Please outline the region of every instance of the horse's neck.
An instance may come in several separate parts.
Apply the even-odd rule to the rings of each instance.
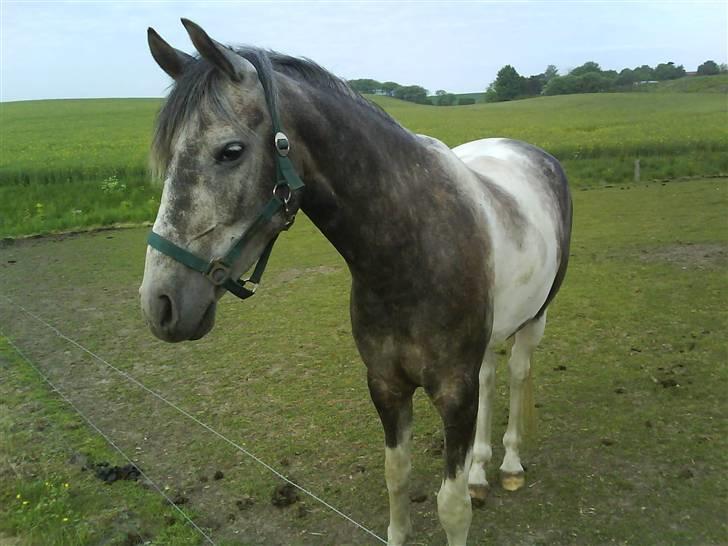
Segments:
[[[302,166],[302,175],[306,184],[302,205],[303,210],[344,257],[353,271],[365,272],[375,268],[375,264],[387,263],[406,258],[401,251],[413,235],[418,219],[414,205],[435,160],[419,138],[367,106],[346,97],[336,96],[333,91],[290,87],[282,89],[285,102],[291,101],[285,115],[295,137],[298,161]]]

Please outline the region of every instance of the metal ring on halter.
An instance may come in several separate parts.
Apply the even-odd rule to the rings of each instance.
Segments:
[[[225,283],[230,276],[231,272],[231,268],[226,264],[222,262],[222,258],[217,258],[210,261],[208,270],[204,275],[216,286],[220,286]]]
[[[273,189],[273,195],[278,199],[283,202],[285,212],[288,214],[290,213],[288,206],[290,200],[292,195],[292,191],[290,187],[287,183],[278,183]],[[285,189],[286,195],[282,196],[278,194],[279,189]]]

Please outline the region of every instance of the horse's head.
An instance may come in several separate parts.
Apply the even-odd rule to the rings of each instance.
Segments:
[[[164,341],[198,340],[210,331],[214,323],[216,302],[227,290],[213,277],[224,274],[235,280],[255,263],[268,243],[286,224],[285,215],[277,214],[259,226],[242,248],[231,257],[229,249],[255,221],[275,191],[276,179],[271,115],[266,99],[276,101],[271,81],[262,82],[254,65],[248,60],[213,40],[197,24],[182,20],[199,55],[197,59],[171,47],[151,28],[147,33],[152,55],[162,69],[176,81],[158,117],[152,150],[152,160],[164,182],[160,206],[153,229],[160,239],[184,249],[204,262],[227,257],[229,272],[195,270],[152,244],[147,250],[143,282],[140,289],[142,311],[153,333]]]

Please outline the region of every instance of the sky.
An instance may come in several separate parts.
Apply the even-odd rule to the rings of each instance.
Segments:
[[[161,97],[171,82],[150,57],[146,41],[146,28],[151,25],[173,46],[191,53],[193,48],[178,18],[186,17],[200,24],[215,39],[226,44],[250,44],[310,58],[345,79],[368,77],[383,81],[422,85],[432,93],[441,88],[455,93],[483,91],[505,64],[511,64],[523,75],[537,74],[553,63],[562,74],[587,61],[596,61],[606,70],[672,61],[693,72],[707,58],[723,64],[728,61],[728,1],[650,2],[619,1],[603,2],[554,2],[548,1],[494,2],[314,1],[263,2],[223,1],[197,2],[120,0],[71,2],[55,1],[0,0],[0,101],[60,98],[122,97]]]

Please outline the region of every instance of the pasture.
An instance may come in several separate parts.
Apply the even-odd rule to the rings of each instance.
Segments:
[[[348,310],[349,276],[342,259],[303,216],[277,245],[259,295],[243,303],[228,297],[221,301],[216,329],[200,342],[168,345],[154,339],[141,321],[137,291],[142,276],[145,228],[7,242],[0,249],[1,293],[15,303],[0,298],[0,328],[32,361],[221,544],[371,544],[371,538],[307,497],[284,508],[271,506],[271,493],[280,481],[246,457],[63,340],[18,308],[19,304],[232,439],[379,534],[385,534],[388,516],[381,428],[367,392],[364,370],[351,338]],[[475,509],[470,544],[721,544],[727,539],[725,453],[728,448],[724,396],[728,376],[725,295],[728,240],[725,217],[728,189],[725,179],[629,184],[581,191],[590,180],[574,175],[575,223],[571,262],[565,284],[551,308],[545,337],[533,360],[538,418],[536,435],[525,452],[527,488],[512,494],[495,487],[483,508]],[[103,485],[72,461],[74,453],[124,464],[54,396],[7,342],[0,343],[0,425],[5,441],[0,448],[0,540],[13,544],[132,544],[141,539],[160,544],[194,544],[200,538],[139,481]],[[417,118],[416,130],[433,134],[452,144],[491,132],[487,127],[513,128],[514,135],[559,149],[611,150],[628,155],[631,146],[647,150],[669,137],[675,161],[690,161],[725,145],[715,113],[719,102],[685,100],[670,128],[651,121],[665,104],[653,96],[632,110],[625,104],[648,95],[556,97],[550,102],[494,105],[482,119],[467,108],[418,111],[417,106],[384,104],[408,126],[408,112]],[[445,538],[436,517],[435,498],[442,466],[439,421],[423,394],[416,395],[413,449],[413,544],[442,544]],[[506,369],[500,362],[494,422],[495,462],[503,456],[499,441],[506,421]],[[557,120],[566,102],[571,113],[559,139],[542,119]],[[692,148],[672,135],[681,120],[695,120],[678,133],[704,145]],[[594,108],[595,99],[611,102],[615,110]],[[626,108],[621,123],[613,119],[616,108]],[[613,156],[596,154],[594,166]],[[630,130],[643,137],[629,144]],[[624,126],[633,115],[641,124]],[[18,183],[4,179],[2,189]]]
[[[506,136],[538,144],[561,160],[574,188],[621,184],[632,179],[635,159],[641,160],[642,181],[728,174],[728,134],[725,130],[726,97],[720,93],[616,93],[546,97],[512,102],[456,107],[438,107],[418,105],[384,97],[371,97],[409,129],[439,138],[451,146],[486,136]],[[0,237],[123,223],[139,223],[153,219],[158,203],[159,190],[147,184],[147,156],[154,116],[160,104],[158,99],[98,99],[0,103]]]

